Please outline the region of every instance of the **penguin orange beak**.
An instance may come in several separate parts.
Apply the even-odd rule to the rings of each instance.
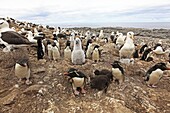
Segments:
[[[166,70],[170,70],[170,68],[166,68]]]
[[[67,75],[70,73],[67,72],[63,73],[63,74],[67,76]]]

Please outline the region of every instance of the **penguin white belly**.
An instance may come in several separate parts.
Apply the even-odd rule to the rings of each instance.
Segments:
[[[69,49],[65,49],[64,52],[64,57],[66,60],[70,60],[71,58],[71,50]]]
[[[150,74],[148,82],[148,84],[154,85],[158,83],[163,74],[163,71],[159,69],[158,69],[154,71]]]
[[[161,55],[159,54],[164,54],[162,47],[158,46],[154,51],[153,49],[154,53]]]
[[[112,73],[115,78],[119,80],[123,80],[123,76],[121,72],[118,68],[112,68]]]
[[[168,75],[169,77],[170,75],[170,70],[166,70]],[[170,63],[168,61],[167,66],[169,69],[170,67]]]
[[[73,48],[74,44],[74,40],[72,41],[70,41],[70,47]]]
[[[48,50],[48,58],[51,59],[52,59],[52,46],[50,45],[47,46]]]
[[[92,60],[95,61],[99,61],[99,51],[97,50],[98,51],[94,50],[92,56]]]
[[[125,43],[124,39],[125,41],[125,37],[118,37],[116,41],[116,45],[117,44],[123,45]]]
[[[18,64],[16,64],[15,67],[15,76],[17,76],[19,78],[28,78],[30,75],[30,68],[29,70],[27,66],[25,67],[21,66]]]
[[[87,50],[86,55],[87,58],[91,58],[92,57],[91,52],[92,54],[93,49],[92,45],[89,45]]]
[[[60,51],[60,45],[58,41],[56,44],[56,45]]]
[[[83,64],[85,61],[85,56],[84,51],[80,50],[75,50],[77,51],[73,51],[72,54],[72,63],[75,64]]]
[[[84,83],[84,78],[74,77],[73,79],[72,77],[74,87],[82,87]]]
[[[55,48],[53,48],[52,51],[53,60],[58,60],[60,58],[60,54],[57,47]]]
[[[45,54],[45,47],[43,43],[42,44],[42,49]]]
[[[87,42],[87,40],[86,39],[82,39],[82,45],[85,46]]]

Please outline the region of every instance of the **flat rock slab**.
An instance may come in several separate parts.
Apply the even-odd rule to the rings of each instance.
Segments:
[[[0,99],[0,105],[8,105],[12,103],[17,95],[18,95],[19,91],[18,89],[15,89],[13,90],[6,96]]]
[[[22,92],[25,94],[37,93],[41,88],[49,88],[49,86],[47,85],[33,85],[29,87]]]

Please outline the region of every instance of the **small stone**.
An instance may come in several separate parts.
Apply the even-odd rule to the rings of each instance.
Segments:
[[[49,76],[45,76],[43,79],[44,82],[47,82],[51,79],[50,78]]]
[[[167,104],[167,106],[170,106],[170,104]]]
[[[43,67],[38,67],[40,68],[36,68],[32,70],[34,74],[41,73],[43,73],[47,70]]]
[[[29,87],[23,91],[23,93],[28,94],[33,93],[37,93],[41,88],[45,88],[49,86],[46,85],[33,85]]]
[[[19,85],[17,84],[14,85],[15,88],[19,88]]]

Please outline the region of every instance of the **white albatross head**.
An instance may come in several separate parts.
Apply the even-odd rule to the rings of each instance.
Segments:
[[[77,37],[74,41],[74,46],[73,50],[82,50],[81,40],[78,38]]]
[[[4,20],[0,20],[0,29],[5,28],[9,28],[9,26],[8,22]]]
[[[127,37],[132,38],[130,39],[134,40],[134,32],[131,31],[127,33]]]
[[[12,31],[16,31],[14,29],[10,29],[9,27],[9,23],[8,22],[4,20],[0,20],[0,32]]]

